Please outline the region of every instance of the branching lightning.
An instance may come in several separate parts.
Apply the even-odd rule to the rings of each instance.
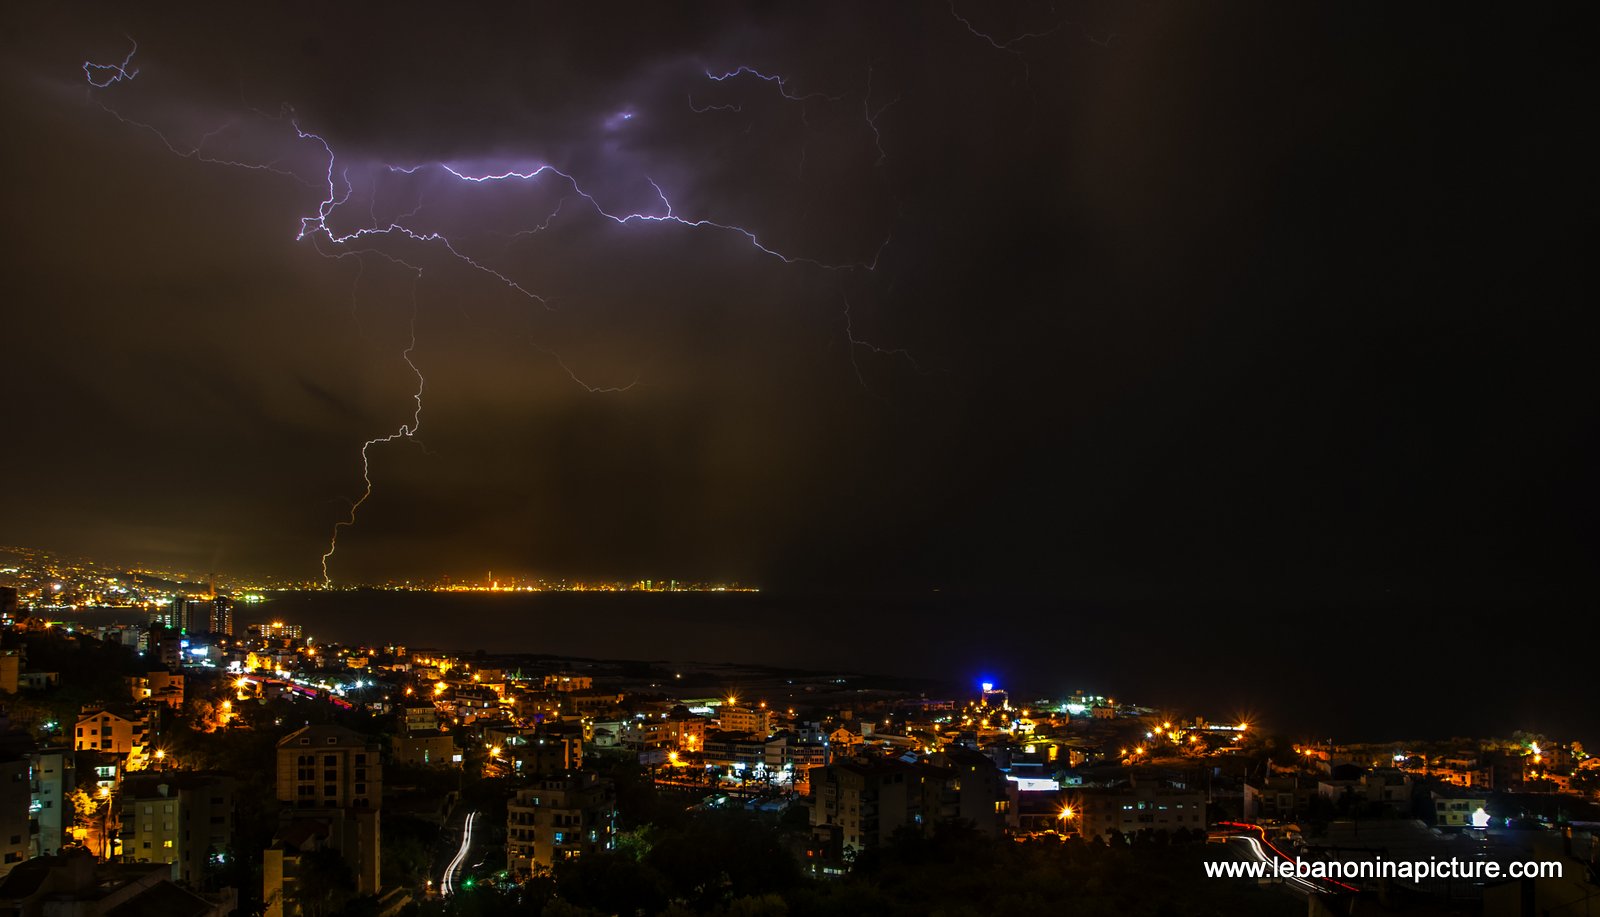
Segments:
[[[862,102],[863,116],[872,133],[875,146],[879,154],[876,164],[882,164],[887,158],[887,154],[882,144],[882,136],[877,123],[879,118],[901,100],[901,96],[897,96],[874,111],[871,106],[873,72],[873,68],[869,65],[866,86],[863,95]]]
[[[990,33],[983,32],[957,10],[954,0],[949,0],[948,6],[952,17],[974,36],[984,41],[996,50],[1016,55],[1023,53],[1015,46],[1027,40],[1047,37],[1059,31],[1072,21],[1064,20],[1052,27],[1043,31],[1023,33],[1003,42]]]
[[[806,264],[832,271],[861,269],[871,271],[874,263],[832,264],[808,257],[786,254],[765,244],[755,232],[744,227],[705,218],[689,218],[678,215],[663,189],[652,179],[647,178],[662,208],[653,212],[640,211],[620,213],[609,211],[571,175],[550,165],[542,165],[528,171],[509,170],[497,173],[473,175],[447,164],[439,163],[434,166],[464,182],[481,183],[509,181],[532,181],[547,173],[557,176],[568,184],[576,195],[588,201],[596,214],[622,226],[634,222],[649,223],[671,223],[690,228],[715,229],[742,236],[758,251],[789,264]],[[402,168],[390,166],[395,170],[411,174],[424,166]],[[362,231],[334,239],[340,241],[359,235]],[[489,271],[509,283],[502,275]],[[330,177],[330,198],[332,194],[332,181]],[[402,231],[404,227],[393,227]]]
[[[715,82],[723,82],[742,76],[750,76],[774,85],[783,97],[792,101],[804,102],[815,99],[836,102],[844,97],[844,93],[830,95],[819,91],[803,94],[794,92],[789,89],[787,79],[778,75],[765,73],[754,68],[742,65],[735,69],[718,74],[709,69],[705,70],[705,76]]]
[[[745,75],[773,85],[781,97],[787,100],[800,103],[800,120],[803,127],[809,127],[808,103],[814,100],[839,103],[848,93],[829,94],[818,91],[802,94],[789,89],[787,78],[774,74],[767,73],[749,66],[742,65],[733,70],[717,73],[710,69],[704,69],[704,75],[713,82],[723,83]],[[691,110],[701,113],[713,111],[742,111],[739,105],[719,105],[697,107],[691,95],[689,101]],[[798,178],[803,181],[808,155],[808,144],[802,139],[798,164]]]
[[[317,188],[316,183],[286,168],[280,167],[278,161],[256,162],[218,158],[204,152],[206,144],[228,130],[236,126],[236,122],[231,121],[203,134],[195,144],[187,146],[174,142],[165,132],[151,124],[128,117],[91,96],[91,102],[124,125],[137,128],[153,135],[168,151],[181,158],[247,170],[268,172],[289,178],[309,188]],[[131,80],[139,71],[126,71],[123,65],[95,65],[85,61],[84,67],[86,73],[93,67],[111,67],[119,71],[120,75],[110,79],[102,85],[90,80],[92,88],[102,88],[124,80]]]
[[[907,348],[886,348],[856,337],[854,331],[850,300],[841,293],[844,306],[845,334],[848,345],[851,364],[858,381],[864,389],[870,390],[856,356],[856,351],[861,348],[875,355],[903,359],[919,373],[924,372],[912,353]]]
[[[130,80],[138,74],[137,68],[130,72],[131,61],[138,49],[138,43],[130,37],[131,48],[120,64],[98,64],[88,61],[83,62],[83,71],[89,84],[95,88],[105,88],[115,83],[125,80]],[[102,78],[96,75],[107,74]]]
[[[568,198],[563,197],[558,200],[556,206],[545,220],[532,228],[520,230],[512,234],[513,239],[519,238],[523,236],[532,235],[545,231],[560,213]]]
[[[804,264],[828,271],[874,271],[892,237],[887,234],[870,261],[836,264],[778,249],[751,228],[702,216],[682,216],[659,182],[644,175],[656,198],[647,208],[623,210],[604,204],[571,173],[549,164],[482,173],[459,164],[433,161],[407,165],[382,163],[371,176],[366,225],[350,228],[348,221],[337,220],[355,193],[349,171],[324,135],[306,128],[292,109],[285,108],[276,115],[256,111],[266,121],[288,124],[296,140],[315,146],[322,161],[316,178],[310,179],[275,160],[260,162],[215,156],[205,152],[208,144],[238,124],[231,121],[203,135],[192,145],[174,142],[160,127],[125,116],[101,101],[94,93],[134,79],[140,71],[132,65],[139,46],[136,42],[120,63],[102,64],[86,61],[82,65],[93,103],[123,124],[154,135],[171,154],[187,159],[286,176],[322,195],[314,211],[299,218],[295,241],[309,241],[314,251],[326,258],[356,257],[365,270],[364,254],[374,254],[413,273],[409,343],[400,355],[416,379],[413,414],[393,432],[366,440],[360,447],[363,489],[344,518],[335,523],[320,562],[325,587],[332,584],[329,562],[336,552],[339,533],[355,523],[359,509],[373,494],[371,447],[403,440],[418,442],[426,380],[416,362],[417,289],[423,268],[370,245],[382,238],[400,238],[439,250],[510,291],[550,309],[546,298],[503,270],[463,250],[445,232],[411,225],[423,205],[420,193],[412,209],[385,220],[377,218],[380,177],[384,174],[413,175],[423,170],[469,184],[556,182],[568,189],[541,223],[512,234],[513,239],[546,231],[570,200],[581,198],[594,214],[620,226],[635,224],[668,224],[740,237],[758,253],[791,265]],[[846,95],[793,91],[785,78],[746,66],[724,72],[704,71],[706,78],[719,83],[742,77],[758,79],[775,87],[782,98],[800,103],[803,123],[806,104],[813,101],[838,102]],[[882,164],[886,155],[877,121],[899,98],[873,109],[870,70],[861,108]],[[847,299],[845,303],[845,328],[856,376],[866,386],[854,353],[858,348],[915,362],[906,350],[881,348],[855,338]],[[621,393],[640,384],[637,376],[624,386],[600,386],[585,381],[552,349],[536,344],[574,383],[590,393]],[[694,112],[742,111],[739,104],[698,106],[690,94],[689,105]],[[633,117],[631,110],[618,116],[623,122]]]

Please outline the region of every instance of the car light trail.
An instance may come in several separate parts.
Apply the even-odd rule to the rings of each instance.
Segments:
[[[472,842],[473,826],[477,813],[471,811],[464,822],[461,844],[454,857],[446,868],[441,883],[441,895],[448,897],[455,892],[455,879],[460,871],[468,856]]]

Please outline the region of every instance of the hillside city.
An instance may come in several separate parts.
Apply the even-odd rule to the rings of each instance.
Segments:
[[[967,899],[992,902],[973,913],[1019,913],[1071,895],[1082,913],[1145,913],[1140,887],[1162,888],[1188,903],[1169,913],[1318,913],[1328,898],[1374,899],[1399,912],[1521,914],[1527,900],[1594,903],[1600,763],[1573,737],[1434,738],[1358,744],[1298,736],[1233,715],[1159,708],[1082,691],[1050,698],[1016,696],[992,682],[946,696],[890,679],[711,663],[582,660],[371,643],[345,646],[317,639],[315,621],[242,622],[254,598],[215,589],[184,593],[150,578],[18,565],[0,597],[0,913],[259,915],[928,913],[960,881]],[[1416,858],[1557,859],[1570,864],[1561,878],[1528,882],[1419,882],[1407,887],[1203,881],[1199,864],[1209,856],[1340,858],[1355,850]],[[63,620],[63,591],[91,605],[114,593],[144,616],[138,623],[94,623],[93,611]],[[984,865],[957,878],[948,864]]]

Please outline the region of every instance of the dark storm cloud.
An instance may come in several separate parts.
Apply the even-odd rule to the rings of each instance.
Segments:
[[[1514,31],[1406,10],[1313,11],[1270,4],[957,7],[976,29],[1013,46],[1000,51],[938,4],[594,8],[542,5],[506,10],[220,7],[180,13],[89,7],[21,11],[7,40],[12,220],[6,335],[13,401],[6,536],[136,554],[147,541],[203,565],[221,543],[239,568],[312,576],[332,523],[361,492],[359,445],[411,421],[414,378],[402,358],[416,313],[415,361],[428,378],[419,444],[373,447],[374,495],[342,538],[335,573],[349,580],[501,569],[564,575],[728,576],[785,586],[1015,587],[1116,602],[1248,601],[1247,620],[1274,623],[1281,607],[1445,608],[1467,599],[1527,607],[1591,589],[1595,397],[1566,285],[1580,259],[1565,92],[1578,58],[1556,13],[1519,13]],[[328,138],[351,190],[335,231],[404,218],[545,298],[541,304],[429,244],[388,238],[345,248],[293,238],[320,198],[321,147],[293,135],[287,117]],[[782,263],[730,231],[604,220],[560,180],[469,186],[433,168],[400,175],[386,166],[443,163],[488,171],[558,165],[615,214],[660,207],[653,180],[682,216],[750,226],[770,248],[854,270]],[[138,38],[140,75],[93,98],[166,131],[181,151],[211,131],[210,156],[272,163],[296,178],[186,160],[86,100],[77,63],[125,54],[124,33]],[[707,79],[745,64],[786,78],[785,90],[754,77]]]

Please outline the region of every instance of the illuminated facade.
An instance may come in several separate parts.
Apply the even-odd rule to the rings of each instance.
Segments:
[[[955,750],[930,756],[927,762],[908,763],[893,759],[871,758],[842,759],[810,771],[813,828],[816,835],[827,837],[826,859],[837,859],[850,850],[858,851],[885,845],[902,827],[920,831],[937,830],[939,825],[962,822],[989,836],[997,836],[1011,825],[1012,804],[1006,782],[994,763],[977,751]]]
[[[121,799],[121,843],[124,860],[132,862],[166,863],[172,866],[172,879],[195,887],[203,884],[207,865],[219,856],[225,856],[232,837],[233,811],[233,782],[231,778],[207,775],[145,772],[128,776],[124,781]]]
[[[18,864],[28,859],[30,844],[30,812],[31,800],[30,781],[31,761],[27,754],[7,754],[0,758],[0,876],[7,874]]]
[[[1147,785],[1110,789],[1085,789],[1082,794],[1080,831],[1085,838],[1107,838],[1115,831],[1130,837],[1146,830],[1158,831],[1195,830],[1205,831],[1208,827],[1206,795],[1202,792]]]
[[[216,635],[233,636],[234,632],[233,601],[229,598],[224,596],[218,596],[210,602],[207,631]]]
[[[147,744],[150,725],[148,717],[142,714],[122,715],[105,708],[92,708],[75,723],[74,750],[90,750],[119,755],[128,755],[140,750]]]
[[[1435,817],[1434,824],[1440,827],[1469,828],[1485,828],[1488,824],[1487,808],[1488,793],[1447,788],[1432,791],[1431,795]]]
[[[547,778],[519,790],[508,805],[506,850],[508,869],[515,875],[525,875],[549,870],[557,862],[596,852],[614,849],[616,829],[615,789],[611,782],[591,774],[575,774]]]
[[[732,705],[724,705],[718,711],[718,718],[722,730],[726,732],[746,733],[761,738],[769,736],[773,730],[773,716],[764,704],[756,707],[748,707]]]
[[[37,831],[33,839],[32,855],[52,855],[60,852],[63,841],[67,839],[66,830],[72,827],[75,814],[70,796],[75,786],[75,756],[65,748],[44,748],[33,753],[31,762],[33,778],[31,806]]]
[[[357,893],[367,895],[379,892],[379,812],[382,796],[382,771],[380,745],[342,726],[312,725],[294,731],[279,741],[277,752],[277,799],[288,807],[286,822],[321,822],[321,829],[355,875]]]

